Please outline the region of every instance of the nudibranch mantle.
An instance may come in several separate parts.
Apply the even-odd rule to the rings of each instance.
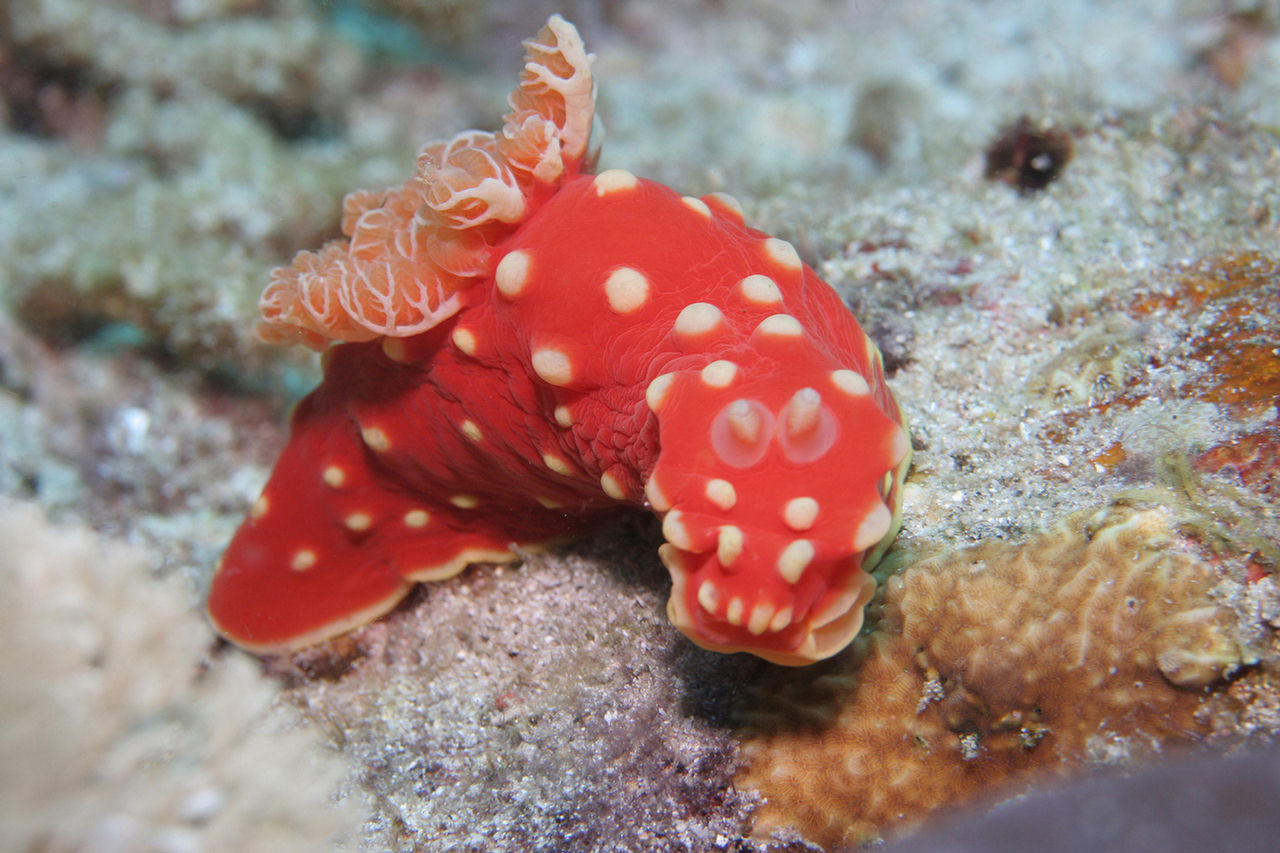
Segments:
[[[450,578],[472,562],[512,560],[520,550],[574,535],[627,508],[649,508],[663,518],[662,560],[672,574],[669,619],[696,644],[718,651],[747,651],[780,664],[805,664],[835,654],[853,639],[875,585],[867,571],[896,535],[911,445],[898,407],[885,383],[881,356],[836,294],[800,259],[791,244],[747,227],[733,199],[718,195],[691,198],[623,171],[583,172],[595,93],[576,31],[557,15],[534,41],[503,132],[467,134],[423,149],[416,177],[400,189],[348,197],[345,240],[300,257],[275,276],[263,299],[264,337],[325,348],[324,380],[293,412],[290,439],[265,488],[219,563],[208,600],[211,618],[230,640],[258,652],[294,649],[339,634],[392,608],[415,582]]]

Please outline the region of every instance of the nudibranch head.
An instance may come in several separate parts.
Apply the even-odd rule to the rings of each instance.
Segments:
[[[527,342],[533,372],[548,388],[579,406],[593,394],[617,393],[614,385],[643,389],[643,406],[656,418],[630,442],[598,441],[600,459],[622,447],[631,454],[649,506],[664,516],[664,560],[674,578],[669,611],[673,623],[698,644],[718,651],[746,651],[780,663],[805,664],[838,652],[856,635],[873,584],[866,571],[896,532],[910,444],[898,407],[885,384],[881,356],[837,295],[802,262],[792,244],[746,227],[734,207],[718,198],[689,199],[618,169],[568,183],[542,209],[543,218],[523,228],[496,267],[497,309]],[[579,294],[578,311],[564,311],[564,294]]]
[[[672,622],[698,645],[720,652],[747,651],[776,663],[802,665],[830,656],[846,647],[861,627],[863,609],[875,589],[868,571],[897,532],[900,523],[901,483],[911,459],[908,433],[858,371],[842,366],[813,367],[828,355],[798,343],[785,362],[743,353],[739,361],[719,359],[701,370],[674,373],[658,380],[655,393],[663,452],[647,486],[650,503],[664,513],[662,559],[674,578],[668,610]],[[798,322],[786,315],[770,324],[777,334],[801,336]]]

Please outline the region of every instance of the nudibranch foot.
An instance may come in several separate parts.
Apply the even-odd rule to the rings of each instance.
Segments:
[[[211,619],[221,632],[241,646],[261,653],[293,650],[345,632],[393,608],[415,582],[444,580],[476,562],[503,562],[579,531],[598,520],[572,490],[533,495],[523,487],[505,488],[501,478],[484,473],[483,456],[468,459],[464,448],[484,442],[480,426],[462,416],[446,422],[445,430],[414,429],[444,407],[414,391],[428,366],[444,377],[455,364],[437,357],[430,364],[405,359],[437,348],[441,334],[412,337],[395,347],[376,342],[343,345],[326,353],[326,381],[298,405],[291,420],[291,437],[264,489],[221,559],[207,604]],[[556,495],[579,511],[568,515],[550,495]],[[504,383],[500,380],[484,391],[498,396]]]
[[[411,587],[390,553],[379,554],[369,547],[375,517],[387,512],[389,497],[371,488],[372,478],[362,462],[363,450],[359,430],[337,402],[314,394],[302,402],[293,414],[291,438],[269,481],[221,559],[209,597],[208,610],[217,629],[240,645],[259,653],[301,647],[343,632],[390,610]]]

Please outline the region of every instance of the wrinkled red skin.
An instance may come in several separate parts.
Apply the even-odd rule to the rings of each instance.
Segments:
[[[617,511],[649,506],[644,486],[656,470],[663,495],[686,511],[699,553],[683,552],[689,575],[678,587],[687,634],[711,648],[786,651],[802,642],[808,617],[862,577],[862,552],[849,547],[849,532],[878,500],[895,510],[905,463],[900,411],[885,387],[878,357],[837,295],[808,268],[785,268],[761,258],[762,233],[745,227],[737,213],[709,196],[702,207],[651,181],[602,195],[590,174],[570,180],[491,255],[491,269],[512,250],[524,249],[532,259],[526,287],[513,298],[499,293],[492,278],[464,292],[465,307],[446,323],[414,338],[342,344],[327,352],[324,381],[293,414],[291,438],[258,502],[231,542],[210,590],[209,611],[218,629],[242,646],[261,652],[293,648],[340,633],[385,612],[415,581],[448,577],[474,561],[507,559],[511,543],[527,547],[580,532]],[[725,467],[708,437],[708,425],[726,403],[745,395],[780,413],[798,387],[819,387],[840,437],[826,457],[801,465],[775,445],[752,467]],[[815,495],[833,525],[815,527],[816,559],[798,582],[786,584],[775,569],[776,552],[789,534],[778,519],[776,496]],[[697,605],[698,584],[708,576],[749,605],[762,597],[794,609],[795,623],[762,634]],[[602,282],[621,265],[641,271],[651,286],[643,307],[623,314],[609,308]],[[672,327],[683,308],[699,301],[722,309],[724,325],[695,341],[678,338]],[[741,506],[731,520],[699,503],[705,481],[714,476],[736,481]],[[781,306],[744,305],[737,283],[752,273],[770,273],[783,293]],[[749,547],[732,569],[717,563],[714,535],[727,519],[745,530]],[[801,344],[751,334],[763,318],[778,312],[796,317],[805,331]],[[566,354],[573,374],[550,384],[533,367],[533,353],[548,347]],[[832,391],[827,377],[840,367],[865,377],[870,393],[849,401]],[[719,359],[738,364],[738,376],[728,388],[708,388],[695,381],[703,367]],[[645,398],[650,382],[664,373],[677,373],[674,390],[657,415]],[[607,473],[614,497],[601,488]]]

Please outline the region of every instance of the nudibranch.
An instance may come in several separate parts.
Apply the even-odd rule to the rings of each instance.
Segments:
[[[673,580],[668,609],[671,622],[699,646],[798,666],[832,655],[853,640],[875,583],[867,572],[896,534],[911,444],[898,407],[886,385],[880,354],[833,290],[802,262],[791,244],[748,227],[729,196],[682,197],[665,186],[616,169],[590,174],[595,89],[583,44],[573,26],[555,15],[527,46],[525,67],[499,133],[472,131],[422,149],[414,176],[397,189],[353,193],[344,200],[343,238],[276,271],[261,300],[263,338],[323,350],[324,380],[292,414],[290,440],[262,492],[219,563],[207,603],[214,624],[229,640],[256,652],[286,651],[334,636],[385,613],[417,582],[449,578],[475,562],[512,560],[523,550],[571,536],[627,508],[647,508],[662,517],[661,557]]]

